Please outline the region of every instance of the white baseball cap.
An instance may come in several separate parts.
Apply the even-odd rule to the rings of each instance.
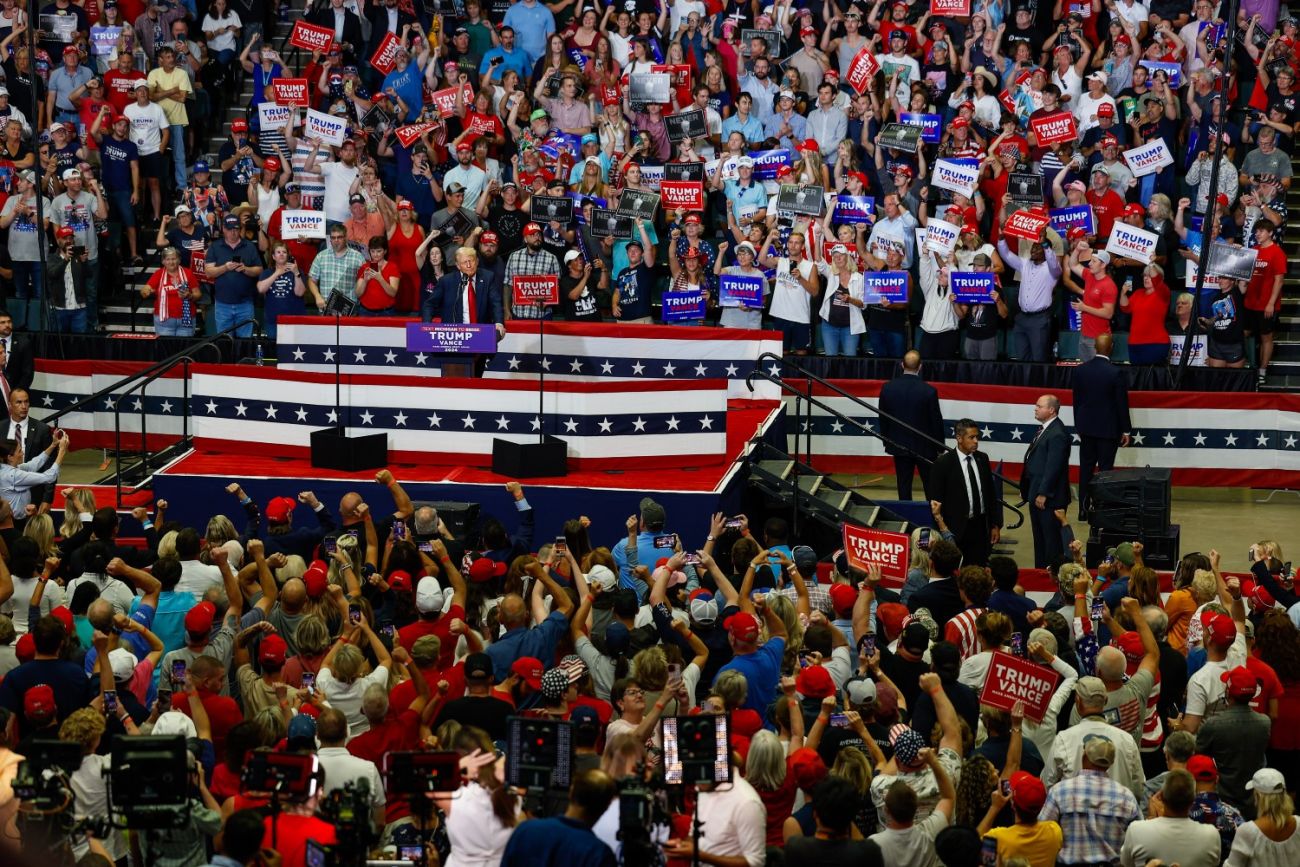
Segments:
[[[416,599],[417,610],[421,613],[430,613],[442,610],[444,600],[444,593],[438,580],[430,575],[422,578],[417,586]]]

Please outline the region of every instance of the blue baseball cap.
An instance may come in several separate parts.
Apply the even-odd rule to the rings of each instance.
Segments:
[[[593,143],[598,144],[599,140],[596,134],[589,133],[582,136],[581,144],[584,145]]]
[[[195,174],[202,173],[206,173],[210,172],[210,167],[206,161],[200,160],[195,163],[193,170]]]
[[[600,727],[599,717],[595,709],[586,705],[581,705],[573,709],[570,715],[569,719],[577,728],[588,727]]]
[[[223,217],[222,224],[224,228],[239,228],[240,223],[238,217],[233,214],[228,214]]]

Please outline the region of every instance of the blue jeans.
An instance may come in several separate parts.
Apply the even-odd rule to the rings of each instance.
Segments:
[[[185,138],[186,125],[170,125],[170,145],[172,149],[175,171],[174,176],[177,189],[184,190],[188,183],[188,176],[184,136]]]
[[[221,332],[227,330],[243,320],[252,320],[254,315],[254,306],[252,301],[246,301],[235,304],[216,302],[214,308],[216,332]],[[234,336],[242,338],[251,337],[253,333],[253,324],[251,321],[234,332]]]
[[[873,355],[878,358],[901,358],[906,350],[906,335],[900,331],[891,331],[877,328],[869,330],[869,340]]]
[[[821,328],[824,349],[827,356],[857,356],[860,336],[851,332],[851,326],[835,326],[823,320]]]
[[[174,337],[192,337],[194,333],[194,327],[193,323],[186,325],[180,317],[173,317],[161,322],[155,315],[154,324],[154,331],[157,336]]]
[[[87,308],[80,308],[68,310],[55,308],[53,310],[55,327],[58,331],[68,333],[84,333],[88,332],[87,321]]]

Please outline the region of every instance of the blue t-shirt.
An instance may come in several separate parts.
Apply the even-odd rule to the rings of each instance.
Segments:
[[[421,73],[417,64],[409,63],[405,69],[400,71],[396,68],[385,77],[382,84],[381,90],[387,92],[391,87],[408,107],[408,112],[404,119],[408,123],[414,122],[418,117],[422,104],[422,86]]]
[[[222,274],[215,279],[215,302],[222,304],[239,304],[252,301],[256,293],[256,282],[254,278],[238,271],[232,271]],[[233,248],[223,239],[214,243],[207,252],[206,262],[215,265],[221,265],[228,262],[237,261],[249,266],[257,267],[263,264],[257,249],[250,241],[243,239]]]
[[[296,295],[294,291],[296,281],[293,272],[286,272],[277,276],[265,294],[265,303],[266,313],[268,318],[301,313],[303,309],[303,303],[300,297]]]
[[[743,707],[754,710],[766,720],[775,697],[776,688],[780,678],[780,670],[786,642],[784,638],[774,636],[752,654],[738,654],[719,669],[719,673],[729,670],[736,670],[745,676],[748,686],[748,694]]]
[[[516,46],[524,51],[528,58],[528,63],[532,64],[545,53],[548,38],[556,29],[554,16],[546,6],[538,1],[530,6],[521,1],[510,6],[503,19],[504,24],[513,28],[516,35]]]
[[[651,316],[651,300],[650,296],[655,280],[652,270],[643,263],[634,268],[630,266],[622,270],[616,279],[616,285],[621,316],[621,320],[633,320]]]
[[[115,192],[132,192],[131,163],[138,160],[138,147],[128,139],[120,140],[113,137],[105,137],[100,145],[104,189]]]

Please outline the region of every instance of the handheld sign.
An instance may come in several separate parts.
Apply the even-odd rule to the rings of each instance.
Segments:
[[[662,294],[662,301],[663,319],[665,323],[688,321],[696,321],[704,319],[706,312],[706,298],[698,291],[667,291]]]
[[[308,82],[306,78],[291,78],[287,79],[275,79],[271,82],[276,104],[290,107],[305,106],[309,105],[308,92]]]
[[[280,130],[284,128],[290,117],[296,113],[296,109],[288,106],[283,106],[268,102],[259,103],[258,112],[259,130],[265,131],[270,130]]]
[[[496,352],[496,326],[491,323],[468,324],[411,322],[406,325],[407,352],[458,353],[483,354]]]
[[[871,50],[870,41],[853,57],[847,70],[846,81],[858,94],[864,94],[869,88],[873,77],[879,70],[879,64]]]
[[[942,189],[946,189],[969,197],[973,195],[975,187],[978,181],[979,169],[950,159],[938,159],[935,163],[931,184]]]
[[[111,54],[115,48],[118,39],[123,29],[119,26],[96,26],[91,28],[90,35],[93,55],[100,56]]]
[[[643,104],[654,103],[667,104],[670,98],[671,86],[671,76],[663,73],[636,73],[630,75],[629,82],[630,93],[629,102]]]
[[[555,305],[559,303],[559,280],[558,275],[549,274],[545,275],[517,275],[512,278],[513,302],[517,306],[538,305]]]
[[[637,190],[625,189],[620,195],[616,211],[618,215],[635,219],[640,219],[648,223],[653,221],[655,212],[658,207],[660,199],[660,195]]]
[[[660,193],[662,205],[666,209],[683,209],[689,211],[704,211],[704,200],[703,183],[695,181],[678,181],[662,180],[660,184]]]
[[[832,219],[832,223],[870,223],[874,221],[874,198],[870,196],[853,196],[841,195],[835,198],[835,205]]]
[[[1008,180],[1007,191],[1011,198],[1012,203],[1023,206],[1041,206],[1044,200],[1043,191],[1043,176],[1038,173],[1026,173],[1010,172]]]
[[[631,239],[634,227],[632,219],[618,215],[615,211],[594,207],[591,220],[591,233],[594,238],[610,237],[616,239]]]
[[[930,0],[930,15],[935,16],[969,17],[971,13],[971,0]]]
[[[732,275],[724,274],[719,277],[720,307],[761,309],[763,305],[763,298],[766,281],[763,277],[747,275]]]
[[[318,51],[325,52],[334,40],[334,28],[311,24],[302,19],[297,19],[290,35],[289,44],[308,51]]]
[[[1113,225],[1105,250],[1112,254],[1136,260],[1144,264],[1150,264],[1159,238],[1156,233],[1117,221]]]
[[[1145,60],[1139,62],[1140,66],[1147,68],[1152,77],[1158,71],[1164,71],[1168,76],[1168,87],[1176,89],[1182,86],[1182,67],[1180,63]]]
[[[995,275],[990,272],[961,272],[955,271],[950,273],[949,284],[952,295],[957,302],[967,304],[980,304],[993,302],[991,296],[996,289]]]
[[[903,124],[919,127],[921,131],[921,140],[928,144],[938,144],[941,138],[941,116],[937,114],[903,112],[898,117]]]
[[[394,132],[400,143],[405,147],[410,147],[417,141],[438,126],[432,123],[419,123],[398,127]]]
[[[863,272],[864,290],[863,301],[868,304],[879,304],[883,302],[898,303],[905,303],[908,299],[908,273],[903,271]]]
[[[1017,702],[1023,702],[1026,718],[1036,723],[1041,722],[1051,703],[1060,677],[1057,672],[1030,660],[1023,659],[1004,652],[994,650],[980,698],[980,703],[1009,712]]]
[[[449,87],[432,93],[431,97],[438,110],[441,117],[446,118],[450,117],[456,113],[456,103],[458,92],[463,94],[463,106],[473,106],[474,91],[467,82],[459,87]]]
[[[778,190],[777,207],[778,211],[785,211],[815,217],[821,214],[824,201],[824,189],[819,185],[806,185],[782,184]]]
[[[555,196],[535,195],[530,200],[530,214],[533,220],[544,222],[556,221],[564,225],[568,224],[573,220],[574,206],[573,200],[567,196]]]
[[[684,140],[704,137],[707,133],[705,118],[702,110],[696,109],[664,117],[668,137],[671,142],[676,143]]]
[[[778,57],[782,35],[781,31],[770,29],[756,29],[744,28],[741,33],[741,51],[744,56],[750,56],[751,39],[762,38],[767,44],[767,55],[773,58]]]
[[[386,75],[396,67],[396,56],[401,47],[401,41],[393,33],[387,32],[370,59],[371,65],[377,70]],[[332,28],[329,33],[332,39]]]
[[[958,227],[944,220],[930,220],[926,226],[925,235],[925,246],[927,250],[934,251],[946,256],[952,252],[958,239],[959,229]]]
[[[1003,232],[1008,236],[1034,242],[1040,241],[1046,228],[1050,223],[1050,217],[1040,213],[1021,210],[1013,213],[1008,217]]]
[[[1163,168],[1173,164],[1174,160],[1163,138],[1158,138],[1141,146],[1130,149],[1123,152],[1123,158],[1135,176],[1140,177],[1157,172]]]
[[[345,139],[347,120],[338,118],[308,108],[305,129],[305,139],[318,139],[332,146],[340,146]]]
[[[793,165],[792,155],[789,149],[782,148],[762,151],[752,151],[748,154],[754,163],[753,180],[774,180],[779,169],[784,166]]]
[[[1049,115],[1030,119],[1030,127],[1035,136],[1040,147],[1046,147],[1050,145],[1066,141],[1073,141],[1078,138],[1077,128],[1073,114],[1067,110]]]
[[[1080,227],[1084,229],[1088,235],[1096,234],[1093,211],[1090,205],[1080,205],[1065,208],[1053,209],[1049,211],[1051,227],[1059,234],[1064,237],[1073,228]]]
[[[282,211],[281,237],[285,240],[302,239],[324,239],[326,235],[325,215],[322,211],[308,210],[293,210],[287,209]]]
[[[910,536],[906,533],[896,532],[845,524],[843,528],[843,546],[850,569],[866,572],[871,564],[879,564],[884,583],[899,587],[906,580],[909,562]]]
[[[664,176],[663,181],[688,181],[702,184],[705,180],[707,164],[699,162],[681,163],[670,162],[664,165]]]
[[[1237,246],[1215,241],[1211,246],[1207,269],[1207,276],[1226,276],[1238,280],[1250,280],[1253,275],[1258,254],[1258,249]]]
[[[923,130],[921,126],[904,123],[889,123],[882,129],[877,140],[877,146],[893,149],[909,153],[916,153],[918,149]]]

